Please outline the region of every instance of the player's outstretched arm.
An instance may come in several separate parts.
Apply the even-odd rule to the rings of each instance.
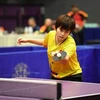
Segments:
[[[17,42],[20,46],[22,43],[30,43],[38,45],[42,45],[41,46],[43,45],[43,40],[28,40],[20,38],[19,38]]]

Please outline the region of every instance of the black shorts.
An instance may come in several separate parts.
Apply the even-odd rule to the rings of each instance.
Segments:
[[[68,76],[58,79],[60,78],[56,78],[52,76],[51,75],[51,79],[62,80],[75,81],[82,82],[82,73],[80,73],[75,75],[69,76]]]

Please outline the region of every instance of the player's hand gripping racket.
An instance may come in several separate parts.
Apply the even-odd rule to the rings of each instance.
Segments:
[[[53,60],[55,61],[58,61],[64,59],[66,57],[67,53],[65,51],[61,51],[57,53],[53,56]]]

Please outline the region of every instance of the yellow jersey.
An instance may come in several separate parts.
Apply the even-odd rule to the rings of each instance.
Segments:
[[[44,40],[43,45],[45,47],[47,47],[47,50],[49,62],[51,71],[53,72],[52,75],[57,78],[62,78],[68,76],[74,75],[82,72],[82,70],[78,61],[77,56],[76,49],[76,45],[74,39],[69,35],[63,43],[59,45],[58,44],[57,45],[55,41],[56,31],[54,30],[52,31],[50,31],[46,36]],[[65,62],[67,63],[63,64],[62,63],[58,61],[54,61],[52,56],[52,52],[54,52],[61,51],[61,50],[65,51],[69,57],[69,60]],[[56,73],[58,74],[53,74]]]

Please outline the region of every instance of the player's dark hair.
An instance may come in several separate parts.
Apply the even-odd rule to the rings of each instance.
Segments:
[[[55,27],[56,29],[60,27],[60,29],[63,29],[67,31],[70,30],[71,33],[75,28],[75,23],[74,19],[69,16],[65,14],[61,15],[57,18],[55,25]]]

